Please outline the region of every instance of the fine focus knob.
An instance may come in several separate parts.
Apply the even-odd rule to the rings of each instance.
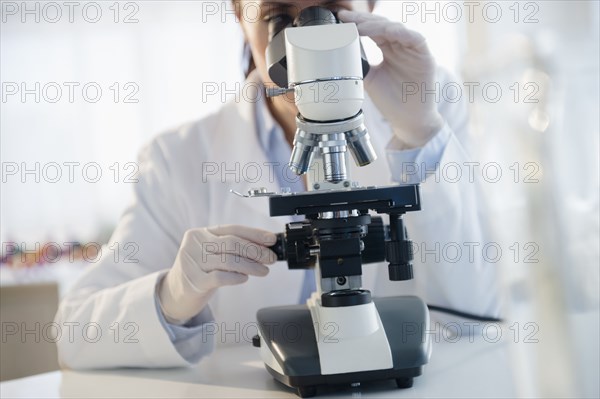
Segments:
[[[413,269],[412,260],[413,258],[412,243],[409,239],[402,241],[391,241],[386,243],[386,257],[389,263],[388,269],[390,281],[405,281],[413,278]]]

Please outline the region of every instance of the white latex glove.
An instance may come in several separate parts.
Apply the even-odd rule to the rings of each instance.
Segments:
[[[173,266],[159,284],[158,291],[160,306],[166,320],[173,324],[183,324],[201,312],[217,288],[222,286],[242,284],[248,280],[249,276],[266,276],[270,270],[265,265],[273,264],[277,259],[276,254],[267,247],[276,243],[276,235],[267,231],[243,226],[227,225],[208,228],[191,229],[185,233]]]
[[[344,22],[355,22],[360,35],[370,37],[382,51],[384,60],[380,65],[372,67],[365,80],[365,87],[377,108],[388,121],[400,143],[401,149],[409,149],[422,147],[443,127],[444,121],[437,109],[434,94],[427,95],[426,102],[422,101],[423,83],[427,90],[434,90],[436,63],[428,48],[425,38],[417,32],[407,29],[403,24],[390,21],[386,18],[368,13],[340,10],[337,15]],[[410,90],[415,90],[415,84],[419,93],[409,95]]]

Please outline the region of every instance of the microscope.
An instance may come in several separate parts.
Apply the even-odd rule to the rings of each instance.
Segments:
[[[429,313],[425,303],[415,296],[375,297],[361,285],[362,264],[387,262],[390,281],[403,281],[413,279],[412,248],[403,219],[404,213],[421,210],[419,185],[400,185],[385,187],[362,187],[349,179],[349,157],[359,166],[365,166],[377,160],[362,114],[364,95],[363,79],[370,70],[355,24],[339,22],[329,9],[314,6],[303,9],[296,18],[283,15],[270,20],[267,59],[270,77],[278,87],[267,89],[267,95],[275,96],[293,92],[299,113],[296,119],[297,127],[289,168],[299,176],[315,170],[315,176],[308,183],[309,191],[301,193],[271,193],[263,189],[250,190],[247,197],[268,197],[271,217],[302,215],[306,220],[289,223],[272,248],[281,260],[287,261],[289,269],[314,269],[317,289],[305,304],[264,308],[257,312],[259,334],[252,341],[258,347],[267,370],[276,380],[296,390],[300,397],[316,396],[318,387],[345,385],[355,386],[372,381],[395,380],[398,388],[412,387],[414,377],[419,376],[430,357],[431,345],[426,332],[429,328]],[[381,217],[374,214],[389,214],[389,225],[385,225]]]

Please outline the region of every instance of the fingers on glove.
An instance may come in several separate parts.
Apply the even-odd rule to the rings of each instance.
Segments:
[[[277,256],[271,249],[256,243],[232,235],[207,237],[201,232],[196,233],[192,232],[187,235],[185,245],[192,259],[196,258],[204,264],[210,264],[214,259],[218,259],[221,254],[228,254],[243,258],[265,265],[271,265],[277,261]]]
[[[338,14],[341,19],[346,22],[353,22],[357,24],[357,28],[361,36],[368,36],[379,46],[391,43],[395,43],[407,47],[412,47],[417,48],[426,43],[424,36],[417,32],[409,29],[400,22],[392,22],[384,17],[366,13],[362,13],[344,10]]]
[[[239,225],[222,225],[219,226],[208,228],[208,231],[213,234],[218,236],[233,235],[264,246],[269,246],[274,245],[277,239],[276,235],[273,233],[262,229],[258,229]]]
[[[208,254],[207,257],[209,268],[208,273],[219,270],[221,271],[234,272],[245,275],[261,277],[266,276],[269,272],[269,268],[260,263],[232,254],[221,253],[219,254]]]
[[[387,20],[385,17],[375,14],[365,12],[361,12],[343,9],[338,11],[338,16],[341,21],[347,23],[360,23],[370,21],[376,21]]]
[[[256,229],[243,226],[228,225],[207,229],[214,237],[209,243],[205,237],[198,237],[197,240],[202,247],[204,252],[211,253],[220,253],[235,254],[253,261],[267,265],[274,264],[277,260],[277,255],[265,245],[273,245],[276,240],[276,235],[264,230]]]
[[[270,249],[266,247],[244,239],[242,239],[237,236],[229,235],[217,238],[217,246],[211,248],[207,246],[207,250],[216,249],[218,246],[218,251],[211,251],[214,253],[233,254],[264,265],[269,265],[274,264],[277,260],[277,255]]]
[[[212,286],[216,287],[233,285],[237,285],[245,283],[248,279],[248,275],[225,271],[216,270],[210,273],[209,273],[207,278],[211,280],[210,282]]]
[[[419,48],[426,44],[426,40],[423,35],[415,31],[406,28],[403,24],[395,22],[393,23],[384,23],[373,21],[369,21],[363,23],[357,24],[357,28],[362,36],[369,36],[377,45],[396,44],[406,47]]]

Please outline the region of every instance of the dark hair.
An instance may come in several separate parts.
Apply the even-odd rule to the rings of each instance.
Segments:
[[[245,78],[248,78],[249,74],[256,68],[252,54],[250,46],[248,42],[244,42],[243,49],[243,53],[242,62]]]

